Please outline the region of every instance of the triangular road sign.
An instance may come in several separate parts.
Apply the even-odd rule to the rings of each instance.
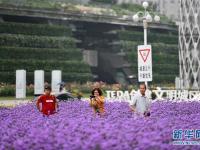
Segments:
[[[150,49],[140,49],[139,51],[142,58],[145,63],[149,55],[150,51]]]

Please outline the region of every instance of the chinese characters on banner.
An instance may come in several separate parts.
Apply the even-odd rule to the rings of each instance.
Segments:
[[[139,82],[152,81],[152,52],[151,45],[139,45],[138,48],[138,78]]]

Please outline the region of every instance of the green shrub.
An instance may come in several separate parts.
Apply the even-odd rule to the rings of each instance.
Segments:
[[[178,58],[178,44],[172,44],[158,43],[152,43],[152,49],[153,53],[160,54],[160,53],[167,54],[176,55]]]
[[[177,55],[173,55],[162,53],[164,54],[160,53],[162,54],[154,54],[153,52],[152,56],[152,60],[153,64],[173,64],[171,65],[176,64],[178,65],[179,61],[179,59]],[[129,53],[131,52],[127,53],[128,59],[129,61],[133,63],[137,63],[138,55],[137,53]]]
[[[92,2],[97,3],[101,3],[108,4],[112,4],[116,1],[114,0],[91,0],[91,4]]]
[[[148,36],[148,43],[153,43],[157,42],[169,44],[178,44],[178,37],[177,35],[169,34],[165,34],[153,33],[149,33]],[[144,40],[144,36],[143,32],[133,31],[132,32],[127,30],[125,31],[120,31],[122,30],[118,31],[117,30],[118,34],[120,40],[129,41],[135,41],[140,42]],[[141,42],[140,44],[142,44]]]
[[[171,65],[176,64],[177,68],[178,67],[179,61],[179,59],[177,55],[158,55],[154,54],[152,60],[153,58],[153,64],[173,64]]]
[[[3,86],[5,87],[0,87],[0,96],[15,96],[15,87],[13,86]]]
[[[91,81],[92,79],[92,74],[90,72],[86,73],[81,73],[71,72],[67,73],[69,72],[62,72],[62,80],[66,82],[71,82],[84,83],[88,81]],[[15,84],[16,82],[16,72],[14,71],[12,72],[0,72],[0,82],[10,84]],[[27,72],[26,74],[27,84],[33,84],[34,82],[34,72]],[[46,82],[51,83],[51,72],[45,72],[45,81],[48,81]]]
[[[167,83],[174,83],[175,81],[175,79],[176,75],[166,75],[154,74],[153,77],[153,82],[154,84],[159,83],[164,83],[162,84]]]
[[[10,96],[15,96],[16,94],[16,87],[13,85],[5,85],[7,86],[0,87],[0,96],[5,96],[3,97]],[[34,88],[32,87],[28,87],[27,85],[26,90],[26,96],[33,96],[34,94]]]
[[[21,23],[6,22],[4,23],[0,23],[0,33],[17,34],[33,35],[48,36],[72,36],[72,33],[70,28],[65,26],[52,25],[40,24]]]
[[[15,71],[10,71],[12,72],[0,72],[0,82],[6,83],[10,84],[8,83],[13,84],[14,84],[16,79],[15,75]]]
[[[26,95],[29,96],[33,96],[34,94],[34,87],[31,87],[27,86],[26,89]]]
[[[1,71],[14,71],[20,69],[24,69],[28,71],[28,72],[36,70],[40,70],[41,69],[46,71],[57,70],[55,69],[61,70],[64,72],[74,72],[81,73],[90,72],[90,68],[88,65],[81,61],[51,61],[33,60],[19,60],[17,61],[13,60],[9,60],[5,59],[7,60],[0,60],[0,65],[1,63],[0,70]]]
[[[170,75],[174,75],[175,76],[179,74],[179,68],[178,64],[154,64],[153,67],[153,72],[161,75],[163,74]]]
[[[81,61],[82,59],[82,54],[80,50],[78,49],[73,48],[68,50],[66,49],[57,49],[35,48],[31,48],[13,47],[0,47],[0,59],[15,59],[17,62],[17,59],[24,59],[41,60],[55,60],[59,61],[64,60],[77,60]]]
[[[43,1],[39,0],[1,0],[0,3],[3,6],[14,6],[21,7],[36,8],[55,9],[56,7],[56,5],[55,0],[41,0]]]
[[[42,48],[75,48],[75,39],[67,37],[56,37],[38,36],[20,35],[5,34],[1,34],[0,37],[0,45],[3,46],[23,47],[27,47]]]
[[[152,46],[152,50],[153,54],[160,54],[162,53],[167,54],[178,55],[178,44],[174,44],[158,43],[150,43]],[[119,43],[119,47],[123,49],[126,52],[136,53],[137,55],[137,47],[139,44],[143,44],[144,43],[139,43],[135,41],[126,41],[120,40]]]

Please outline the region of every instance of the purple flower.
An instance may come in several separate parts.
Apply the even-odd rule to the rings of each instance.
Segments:
[[[31,104],[20,106],[10,109],[0,108],[0,149],[58,149],[81,150],[95,149],[102,150],[128,150],[137,149],[141,150],[150,149],[154,150],[155,149],[198,149],[198,146],[178,146],[172,145],[173,139],[172,134],[174,129],[199,129],[200,123],[200,103],[196,102],[187,103],[185,102],[178,103],[166,102],[156,102],[152,104],[151,115],[149,118],[139,118],[135,119],[132,114],[127,103],[106,103],[105,107],[106,113],[104,117],[94,116],[91,108],[88,103],[79,101],[60,103],[60,109],[59,113],[48,117],[43,117],[41,113],[37,111],[35,104]]]

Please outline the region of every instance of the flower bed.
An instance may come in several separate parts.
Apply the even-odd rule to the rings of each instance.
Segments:
[[[87,102],[75,101],[74,102],[60,103],[60,111],[56,114],[49,117],[43,117],[36,109],[35,104],[30,104],[8,109],[4,108],[0,108],[0,149],[48,149],[48,150],[55,149],[60,149],[79,150],[83,149],[102,150],[127,150],[135,149],[142,150],[149,149],[154,150],[167,149],[171,150],[172,149],[199,149],[199,146],[177,146],[172,144],[173,139],[172,134],[174,129],[198,129],[200,125],[200,103],[196,102],[186,103],[156,102],[152,104],[151,114],[151,118],[134,118],[129,108],[127,103],[106,103],[105,110],[106,108],[106,115],[101,118],[98,116],[94,117],[93,113]]]

